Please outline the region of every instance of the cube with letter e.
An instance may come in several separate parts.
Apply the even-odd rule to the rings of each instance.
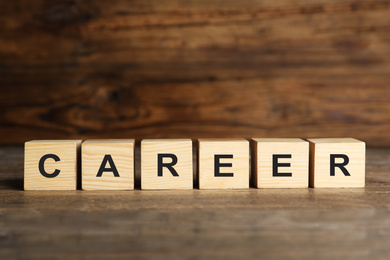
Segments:
[[[298,138],[252,138],[253,151],[253,155],[252,159],[254,164],[254,186],[258,188],[308,188],[309,176],[309,144],[308,142]]]
[[[364,142],[353,138],[319,138],[317,139],[307,139],[310,143],[310,186],[315,188],[322,187],[365,187],[365,167],[366,147]]]
[[[244,139],[198,139],[198,161],[199,183],[199,189],[240,189],[249,188],[250,164],[250,152],[249,141]]]

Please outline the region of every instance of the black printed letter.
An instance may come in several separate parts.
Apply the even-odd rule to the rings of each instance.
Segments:
[[[111,156],[112,155],[105,155],[98,172],[96,177],[101,177],[104,171],[105,172],[113,172],[114,176],[116,177],[120,177],[116,167]],[[108,162],[110,166],[110,168],[107,168],[105,167],[107,163]]]
[[[290,163],[278,163],[278,159],[281,158],[291,158],[291,154],[274,154],[273,157],[273,177],[292,177],[292,173],[282,173],[278,172],[278,167],[290,167]]]
[[[223,158],[233,158],[233,155],[215,155],[214,158],[215,172],[214,170],[215,176],[216,177],[232,177],[235,175],[232,173],[220,173],[220,167],[232,167],[232,163],[220,163],[220,159]]]
[[[176,165],[176,164],[178,160],[175,154],[158,154],[158,175],[159,177],[163,176],[163,167],[165,167],[171,172],[173,176],[178,177],[179,177],[178,173],[176,171],[172,166]],[[168,157],[172,159],[171,163],[163,163],[163,159],[164,157]]]
[[[47,173],[44,168],[44,164],[46,160],[47,159],[49,158],[54,159],[55,163],[56,162],[60,161],[60,159],[57,155],[53,154],[46,154],[40,159],[39,164],[39,170],[41,174],[45,177],[49,178],[53,178],[57,176],[60,172],[61,171],[57,169],[52,173]]]
[[[335,168],[338,167],[339,167],[342,172],[343,172],[345,176],[350,176],[349,172],[347,170],[344,166],[346,166],[349,162],[349,158],[347,155],[343,154],[331,154],[330,157],[330,176],[335,176]],[[343,163],[336,163],[335,160],[337,158],[341,158],[344,160]]]

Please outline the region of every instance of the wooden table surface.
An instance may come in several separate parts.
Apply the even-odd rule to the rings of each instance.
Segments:
[[[139,190],[129,191],[92,192],[82,191],[53,191],[47,192],[23,191],[23,147],[1,147],[0,155],[0,259],[126,259],[130,258],[177,259],[244,259],[248,258],[289,259],[388,259],[390,251],[390,149],[367,149],[367,165],[366,188],[342,189],[260,189],[232,190],[146,191]]]

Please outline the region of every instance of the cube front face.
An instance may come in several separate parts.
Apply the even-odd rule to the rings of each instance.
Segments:
[[[193,189],[193,158],[192,139],[145,139],[141,141],[141,189]]]
[[[81,142],[81,140],[38,140],[36,141],[30,141],[25,143],[24,187],[25,190],[76,190],[77,186],[77,172],[78,154]]]
[[[255,160],[254,179],[254,183],[257,188],[308,188],[309,180],[309,143],[299,138],[253,138],[254,148],[254,158],[251,160]]]
[[[82,143],[82,190],[130,190],[134,189],[134,140],[131,139],[116,140],[88,140]]]
[[[249,188],[250,164],[250,154],[249,141],[242,139],[223,140],[215,139],[198,139],[198,162],[199,184],[199,189],[242,189]]]
[[[365,167],[366,147],[364,142],[351,138],[324,138],[322,139],[307,139],[310,143],[310,186],[315,188],[322,187],[365,187]]]

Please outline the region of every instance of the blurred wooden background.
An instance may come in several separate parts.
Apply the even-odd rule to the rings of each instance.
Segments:
[[[357,137],[372,146],[390,146],[390,1],[298,0],[279,1],[271,0],[257,0],[192,1],[186,0],[76,1],[0,0],[0,144],[16,144],[32,139],[71,138],[153,138],[186,137]]]

